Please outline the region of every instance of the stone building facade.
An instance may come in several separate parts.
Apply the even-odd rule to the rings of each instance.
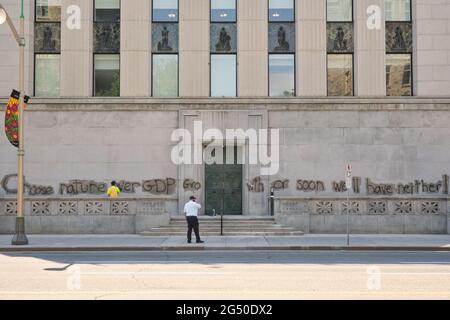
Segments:
[[[35,21],[35,2],[26,2],[26,69],[27,93],[32,97],[26,111],[25,126],[26,229],[28,233],[134,233],[167,224],[172,216],[182,214],[183,203],[193,194],[205,205],[202,214],[218,213],[263,216],[270,214],[269,196],[271,189],[276,197],[274,215],[278,222],[313,233],[345,233],[347,211],[350,215],[351,231],[357,233],[450,233],[450,0],[411,0],[411,47],[393,53],[387,49],[387,37],[398,37],[385,18],[385,0],[353,0],[350,23],[351,39],[343,26],[343,37],[327,11],[333,2],[322,0],[294,0],[294,13],[282,22],[270,21],[271,2],[264,0],[236,0],[234,17],[224,23],[215,21],[210,0],[177,0],[176,20],[166,29],[160,23],[151,0],[120,0],[120,18],[110,30],[120,27],[120,45],[104,52],[106,39],[96,23],[104,23],[92,0],[61,0],[60,34],[55,41],[55,25],[46,30],[45,22]],[[17,165],[17,152],[4,135],[0,135],[0,233],[13,233],[16,209],[15,196]],[[179,143],[173,133],[185,128],[193,135],[189,141],[184,135],[182,146],[205,148],[209,145],[221,145],[243,155],[243,164],[212,166],[204,163],[176,164],[171,158]],[[7,27],[0,26],[0,102],[4,107],[12,88],[17,88],[17,49]],[[117,90],[118,97],[99,96],[100,78],[109,76],[96,67],[98,55],[108,56],[119,55],[119,71],[108,95]],[[210,129],[240,129],[268,133],[267,141],[246,136],[232,141],[223,137],[213,140],[206,135],[194,135],[199,123],[203,133]],[[211,67],[222,58],[235,63],[235,96],[219,97],[214,94],[225,87],[219,76],[228,74],[231,70]],[[55,84],[41,83],[47,74],[39,76],[38,57],[59,58],[58,63],[44,66],[58,66],[58,94],[54,96],[44,94],[55,90]],[[263,164],[249,161],[253,144],[279,154],[270,164],[279,169],[271,175],[262,174]],[[157,59],[176,61],[176,88],[157,78]],[[293,79],[277,78],[271,63],[282,56],[294,59]],[[117,200],[107,200],[104,189],[115,179],[124,191]],[[385,67],[388,54],[410,55],[410,63]],[[272,89],[285,82],[295,86],[283,96],[272,96]],[[12,17],[17,17],[19,9],[15,1],[3,0],[3,4]],[[352,186],[348,191],[345,185],[347,164],[352,168]],[[344,55],[351,58],[351,63],[337,71],[330,67],[345,61]],[[177,38],[164,37],[164,30],[177,30]],[[342,83],[344,72],[350,72],[351,82]],[[330,96],[332,92],[350,92],[350,96]],[[75,14],[79,14],[79,28],[73,28]],[[155,41],[152,31],[156,29],[163,36]],[[177,92],[173,97],[155,96],[169,92]],[[275,45],[270,46],[272,25]],[[376,18],[377,11],[382,19],[378,26]]]

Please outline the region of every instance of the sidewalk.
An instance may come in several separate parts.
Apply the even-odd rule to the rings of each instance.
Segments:
[[[347,240],[346,235],[307,234],[302,236],[225,236],[221,237],[217,236],[204,237],[205,244],[186,243],[185,237],[177,236],[151,237],[136,235],[28,235],[29,245],[25,246],[11,246],[12,235],[0,235],[0,252],[29,251],[158,251],[221,250],[357,250],[361,251],[372,250],[405,251],[450,251],[450,235],[350,235],[350,247],[347,247]]]

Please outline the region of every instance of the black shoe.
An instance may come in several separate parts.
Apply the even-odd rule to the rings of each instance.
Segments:
[[[187,240],[187,243],[191,243],[191,240]]]
[[[201,241],[196,241],[196,243],[204,243],[204,241],[200,240]]]

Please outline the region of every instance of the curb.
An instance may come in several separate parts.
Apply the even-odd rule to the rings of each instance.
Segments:
[[[102,246],[74,247],[0,247],[0,253],[9,252],[91,252],[102,251],[106,252],[131,251],[139,251],[143,252],[148,251],[433,251],[450,252],[450,246],[446,247],[424,246],[337,246],[249,246],[234,247],[212,246],[184,245],[186,246],[155,246],[151,247],[139,246],[126,246],[106,247]]]

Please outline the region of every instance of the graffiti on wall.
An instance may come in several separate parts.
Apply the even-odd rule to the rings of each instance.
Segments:
[[[389,195],[442,194],[449,194],[449,175],[443,174],[441,179],[437,181],[426,181],[422,179],[416,179],[409,182],[388,183],[375,181],[371,178],[351,177],[351,191],[355,194],[359,194],[364,191],[366,195]],[[25,178],[25,193],[31,196],[38,196],[53,195],[57,191],[59,195],[64,195],[73,196],[81,194],[98,195],[106,193],[109,184],[105,182],[101,182],[90,180],[71,180],[67,182],[59,183],[58,188],[48,185],[31,184]],[[161,195],[167,195],[176,193],[177,180],[173,178],[163,178],[159,179],[151,179],[138,182],[134,181],[120,180],[117,184],[123,193],[134,194],[140,192]],[[269,188],[278,191],[282,191],[289,190],[290,186],[289,184],[290,180],[285,178],[272,181],[265,181],[259,176],[249,180],[246,184],[248,191],[252,193],[263,193],[266,189],[266,182]],[[325,181],[309,179],[297,179],[295,185],[295,190],[300,192],[309,193],[319,193],[328,191],[327,190]],[[6,194],[17,194],[17,174],[8,174],[1,179],[0,185]],[[184,191],[197,191],[202,189],[202,184],[194,179],[185,179],[182,184]],[[339,193],[347,192],[346,182],[343,180],[330,182],[330,192]]]

